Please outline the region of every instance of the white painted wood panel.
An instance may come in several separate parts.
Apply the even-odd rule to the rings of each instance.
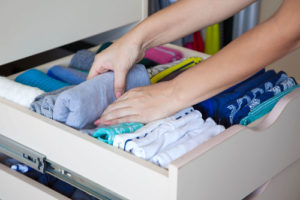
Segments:
[[[67,200],[68,198],[41,184],[13,170],[1,164],[0,165],[0,199],[3,200],[17,200],[21,199],[42,200]]]
[[[19,59],[26,57],[76,41],[125,25],[138,22],[146,16],[147,0],[62,0],[28,0],[24,1],[16,0],[0,0],[0,65]]]

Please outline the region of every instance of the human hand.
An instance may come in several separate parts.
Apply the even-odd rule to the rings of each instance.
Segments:
[[[179,102],[176,98],[173,92],[173,87],[171,81],[166,81],[154,85],[143,87],[135,88],[130,90],[124,94],[119,98],[104,111],[100,119],[94,122],[97,126],[101,124],[107,125],[111,125],[119,123],[130,122],[136,122],[147,123],[154,120],[163,118],[169,116],[173,114],[182,108]]]
[[[114,71],[114,91],[116,98],[119,98],[124,92],[126,84],[126,77],[128,72],[133,65],[141,59],[144,55],[144,51],[140,48],[138,44],[131,40],[126,40],[122,38],[112,44],[111,46],[104,50],[100,53],[96,55],[95,59],[90,71],[87,79],[90,79],[100,74],[104,73],[108,71]]]

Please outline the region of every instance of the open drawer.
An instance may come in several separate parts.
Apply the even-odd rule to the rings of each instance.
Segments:
[[[168,170],[164,169],[121,150],[101,142],[74,129],[39,115],[25,108],[4,99],[0,99],[0,135],[7,149],[11,149],[10,153],[17,158],[29,158],[25,163],[36,168],[41,171],[52,174],[100,198],[107,199],[156,199],[167,200],[183,199],[241,199],[300,158],[300,122],[300,87],[281,99],[272,111],[263,119],[247,127],[239,125],[232,126],[217,136],[171,163]],[[56,64],[67,65],[71,56],[37,67],[41,69],[46,69]],[[179,47],[171,46],[181,49],[185,56],[199,56],[207,59],[206,55]],[[4,189],[0,186],[0,194]]]

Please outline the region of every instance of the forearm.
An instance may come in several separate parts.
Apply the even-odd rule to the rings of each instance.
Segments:
[[[219,52],[202,63],[195,67],[183,73],[174,80],[170,82],[172,90],[171,93],[178,103],[177,107],[180,108],[188,106],[204,100],[230,87],[252,75],[260,69],[287,54],[299,46],[299,28],[296,27],[298,23],[299,15],[293,16],[289,16],[292,10],[290,9],[284,9],[290,12],[280,11],[271,19],[245,34],[224,48]],[[290,20],[288,24],[286,20]]]
[[[145,49],[170,42],[209,25],[216,23],[231,16],[254,1],[256,0],[229,0],[225,1],[215,0],[179,0],[179,1],[149,17],[137,26],[125,36],[128,39],[134,41],[144,49]]]

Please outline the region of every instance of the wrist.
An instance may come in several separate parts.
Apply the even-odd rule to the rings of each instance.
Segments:
[[[185,108],[189,106],[188,102],[186,102],[186,100],[184,97],[184,95],[182,95],[184,92],[177,90],[179,89],[176,85],[176,80],[175,82],[173,78],[173,80],[167,81],[166,89],[164,92],[166,96],[167,96],[169,100],[167,104],[171,107],[169,108],[173,110],[171,111],[177,112],[177,111]]]

